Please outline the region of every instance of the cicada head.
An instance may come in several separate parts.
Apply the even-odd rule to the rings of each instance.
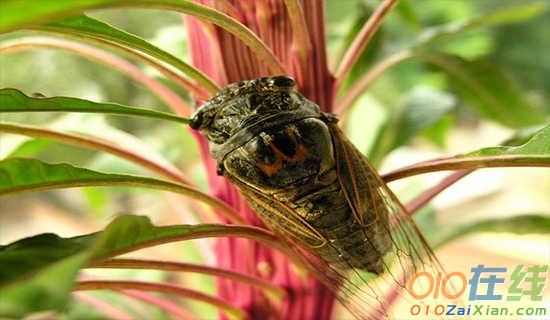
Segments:
[[[229,175],[241,178],[263,190],[287,187],[297,181],[312,178],[322,181],[334,166],[331,137],[326,122],[333,122],[337,119],[321,112],[318,106],[297,91],[295,81],[287,76],[274,76],[239,82],[229,85],[204,104],[192,117],[191,127],[199,130],[209,139],[211,155],[218,161],[218,173],[228,172]]]
[[[273,76],[233,83],[223,89],[210,99],[204,103],[192,117],[190,125],[193,129],[200,130],[212,144],[222,144],[239,131],[262,121],[277,113],[294,111],[306,108],[311,114],[320,114],[319,108],[313,103],[303,103],[310,102],[296,90],[296,82],[289,76]]]

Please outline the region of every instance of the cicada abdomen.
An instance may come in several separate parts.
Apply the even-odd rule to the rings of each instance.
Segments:
[[[210,151],[217,162],[218,174],[223,175],[239,188],[246,199],[270,229],[297,244],[304,250],[319,258],[331,277],[338,277],[335,286],[339,286],[343,296],[350,302],[352,296],[359,296],[358,304],[368,304],[379,312],[375,317],[385,314],[382,290],[392,290],[392,286],[402,288],[407,277],[421,266],[437,266],[437,262],[413,223],[397,200],[365,158],[347,139],[338,127],[336,116],[321,112],[316,104],[308,100],[296,90],[294,79],[284,76],[275,76],[240,82],[229,85],[204,104],[192,117],[191,126],[204,134],[210,142]],[[385,279],[386,289],[364,277]]]

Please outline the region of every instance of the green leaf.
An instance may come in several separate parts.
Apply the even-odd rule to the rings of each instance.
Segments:
[[[491,219],[487,219],[478,221],[453,227],[445,227],[439,225],[428,232],[427,236],[434,247],[438,247],[469,234],[484,232],[503,233],[511,233],[520,235],[533,234],[550,234],[550,216],[546,215],[520,215],[516,216]]]
[[[29,278],[22,282],[19,282],[14,285],[1,288],[0,293],[0,317],[11,317],[19,319],[30,313],[48,310],[59,310],[68,302],[71,289],[79,269],[84,264],[87,259],[87,255],[83,253],[76,254],[53,263],[44,262],[32,275],[27,275]],[[27,260],[31,259],[37,259],[31,256],[25,256],[18,259],[13,259],[13,263],[4,268],[18,269],[19,263],[23,263]],[[38,250],[34,250],[29,248],[28,253],[38,255]],[[38,258],[36,261],[37,265],[42,261]],[[0,248],[0,257],[4,255]]]
[[[168,190],[185,193],[189,192],[194,193],[193,189],[185,186],[170,182],[147,177],[128,175],[103,173],[83,168],[76,167],[69,164],[48,164],[36,159],[14,158],[10,158],[0,161],[0,195],[32,191],[36,191],[60,188],[65,188],[87,186],[109,186],[120,185],[146,187],[155,189]]]
[[[535,126],[527,127],[516,131],[513,135],[504,141],[501,145],[506,146],[518,146],[526,143],[536,134],[540,131],[544,129],[544,125],[542,126],[539,125]]]
[[[111,126],[103,117],[92,114],[72,113],[64,115],[49,123],[45,123],[45,128],[59,133],[66,132],[77,133],[86,137],[94,137],[102,141],[107,137],[109,142],[123,147],[132,153],[166,168],[173,168],[177,171],[170,162],[165,159],[158,151],[151,147],[151,145],[162,145],[166,139],[161,139],[161,142],[155,141],[149,144],[135,136]],[[0,132],[14,133],[11,135],[3,136],[0,140],[0,159],[9,157],[30,158],[38,158],[35,156],[53,144],[52,140],[42,140],[45,139],[52,139],[52,136],[46,136],[38,134],[34,135],[32,131],[22,130],[2,130],[9,126],[9,123],[0,123]],[[182,136],[177,131],[178,145],[181,145],[181,141]],[[186,131],[182,127],[169,129],[171,130],[181,130],[185,135]],[[29,137],[37,137],[36,139],[19,136],[18,134],[28,134]],[[187,156],[192,156],[191,150],[185,150]],[[63,142],[63,139],[53,139],[59,142]],[[110,168],[106,171],[117,171]],[[23,129],[24,125],[18,125]]]
[[[374,163],[379,163],[383,157],[396,148],[406,144],[413,138],[428,128],[435,124],[453,109],[455,105],[455,100],[451,95],[436,91],[426,87],[417,87],[410,92],[395,112],[393,112],[392,116],[379,132],[374,144],[369,152],[369,159]]]
[[[231,235],[233,232],[231,228],[221,224],[182,225],[166,226],[157,227],[152,224],[149,218],[143,216],[123,215],[118,217],[102,232],[92,248],[92,260],[99,260],[133,251],[142,248],[168,242],[200,238],[206,237],[214,233]],[[82,241],[81,237],[78,241]]]
[[[115,131],[104,128],[105,130],[100,131],[103,135],[108,136],[111,141],[105,141],[104,139],[95,139],[82,135],[76,135],[34,126],[29,126],[11,123],[4,123],[0,122],[0,132],[24,135],[39,138],[50,139],[58,142],[109,153],[144,167],[152,171],[184,184],[189,184],[185,178],[179,171],[179,170],[162,158],[155,157],[155,152],[151,153],[151,156],[143,150],[134,151],[126,146],[131,144],[128,138],[125,143],[115,144],[111,142],[112,141],[120,140]]]
[[[388,182],[424,173],[440,171],[466,169],[475,169],[495,167],[550,167],[550,125],[548,125],[536,133],[523,144],[519,145],[492,147],[482,149],[472,152],[446,158],[442,158],[425,161],[395,170],[389,173],[381,175],[384,181]],[[524,132],[518,136],[525,140]],[[513,144],[518,142],[512,139]]]
[[[43,234],[34,237],[21,240],[6,246],[0,246],[0,265],[5,266],[0,269],[0,316],[6,316],[20,318],[27,313],[53,309],[57,310],[67,302],[73,281],[79,269],[88,259],[88,255],[83,250],[85,246],[79,237],[69,241],[52,234]]]
[[[155,46],[141,38],[98,20],[97,20],[84,15],[65,19],[61,21],[44,25],[32,27],[31,29],[56,33],[81,39],[101,39],[113,44],[115,46],[122,45],[140,51],[160,60],[176,68],[191,78],[195,80],[210,92],[215,92],[219,90],[218,86],[202,72],[186,63],[175,56]]]
[[[475,157],[509,155],[550,155],[550,125],[548,125],[537,132],[525,143],[517,146],[505,146],[485,148],[464,155],[470,157]]]
[[[61,310],[66,304],[78,270],[83,267],[90,261],[95,261],[142,248],[162,243],[214,236],[238,236],[238,232],[236,227],[222,225],[183,225],[156,227],[151,222],[148,217],[125,215],[118,217],[101,232],[72,238],[63,238],[50,234],[44,234],[21,240],[6,246],[0,246],[0,266],[18,266],[0,269],[0,316],[6,316],[19,318],[31,312],[46,310]]]
[[[103,173],[73,166],[69,164],[49,164],[35,159],[13,158],[10,158],[0,161],[0,195],[32,191],[85,186],[120,185],[148,187],[152,188],[165,189],[173,188],[176,190],[181,187],[176,184],[161,180],[145,177],[127,175]]]
[[[420,36],[414,42],[413,47],[417,47],[424,46],[442,39],[468,31],[479,27],[522,22],[541,14],[548,9],[548,2],[537,1],[539,2],[529,2],[516,5],[500,7],[496,10],[480,14],[480,15],[461,21],[424,29]]]
[[[84,246],[82,242],[76,241],[67,241],[53,234],[44,234],[29,238],[23,239],[6,246],[0,246],[0,264],[4,266],[18,266],[10,268],[0,268],[0,286],[4,286],[13,281],[35,273],[39,268],[45,264],[53,264],[68,256],[72,255],[83,250]]]
[[[460,93],[464,99],[486,117],[509,127],[518,128],[544,123],[545,119],[542,111],[531,104],[516,83],[511,80],[496,64],[484,60],[468,61],[453,55],[434,53],[417,53],[415,55],[426,62],[435,66],[447,74],[450,78],[449,84]]]
[[[93,113],[102,113],[132,116],[138,116],[166,120],[187,124],[189,120],[172,114],[141,108],[131,107],[113,103],[98,103],[76,98],[64,97],[39,98],[27,96],[19,90],[10,88],[0,89],[0,113],[11,112],[70,112]]]

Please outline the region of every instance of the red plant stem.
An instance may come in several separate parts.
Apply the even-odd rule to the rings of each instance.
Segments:
[[[58,33],[51,30],[45,30],[37,29],[33,32],[48,34],[46,35],[72,39],[75,41],[85,41],[88,43],[96,43],[102,46],[107,47],[135,60],[151,66],[159,71],[167,78],[173,81],[192,93],[197,96],[209,97],[211,94],[203,85],[193,82],[185,78],[178,73],[173,71],[162,63],[141,52],[101,38],[84,38],[82,39],[72,34]],[[216,84],[207,79],[207,83],[211,86],[216,87]]]
[[[169,164],[163,164],[158,161],[152,160],[145,156],[124,147],[105,141],[84,136],[60,132],[44,128],[26,125],[5,123],[0,123],[0,132],[25,135],[30,137],[51,139],[59,142],[106,152],[140,165],[154,172],[170,179],[189,186],[193,185],[177,168]]]
[[[169,192],[165,192],[164,195],[171,207],[171,209],[179,215],[183,224],[190,224],[192,225],[201,223],[219,223],[220,220],[214,210],[203,210],[206,208],[196,201],[192,201],[187,203],[183,201],[181,196],[173,194]],[[199,239],[194,242],[198,250],[198,254],[201,256],[201,261],[208,265],[213,265],[215,261],[215,255],[210,239]],[[194,212],[190,212],[192,208]],[[186,204],[190,206],[188,208]]]
[[[193,314],[168,300],[157,297],[156,296],[139,291],[133,290],[119,290],[120,293],[127,296],[147,303],[155,306],[169,314],[174,316],[179,319],[194,320],[200,319]]]
[[[287,257],[300,262],[301,257],[292,252],[283,254],[267,249],[252,242],[239,239],[222,239],[216,241],[217,267],[265,277],[284,289],[289,293],[280,306],[271,305],[263,293],[246,285],[218,277],[216,281],[219,296],[244,308],[247,312],[250,319],[276,319],[329,320],[334,302],[333,293],[312,277],[303,277],[294,271]],[[292,23],[289,11],[283,0],[259,0],[255,1],[215,0],[216,7],[222,2],[229,2],[232,9],[223,9],[256,33],[280,60],[284,64],[287,74],[295,78],[300,92],[320,106],[321,110],[330,112],[333,101],[333,78],[327,67],[324,25],[324,1],[299,1],[303,9],[303,13],[311,43],[305,64],[298,54],[302,48],[296,47],[295,28]],[[243,45],[239,39],[221,29],[187,18],[185,22],[188,30],[190,51],[193,65],[222,84],[276,74],[256,54]],[[252,225],[264,226],[262,222],[248,206],[237,190],[225,180],[217,176],[215,170],[216,164],[208,153],[207,141],[197,132],[196,137],[201,148],[201,152],[207,171],[212,194],[229,203]],[[204,4],[213,4],[210,0],[196,0]],[[313,270],[312,275],[319,271]]]
[[[51,38],[39,37],[35,37],[17,41],[0,47],[0,53],[7,53],[43,48],[64,49],[108,65],[126,74],[136,81],[142,84],[150,90],[169,106],[178,112],[178,114],[189,115],[191,110],[188,104],[175,93],[163,84],[145,74],[137,67],[125,60],[105,51],[71,41]]]
[[[171,284],[140,281],[126,281],[104,280],[91,280],[89,281],[81,281],[77,282],[73,290],[77,291],[98,290],[121,290],[130,289],[165,293],[204,302],[212,305],[226,312],[235,316],[239,319],[244,318],[244,312],[240,309],[225,302],[216,297],[199,292],[194,290]]]
[[[547,159],[543,159],[539,156],[521,155],[503,155],[499,156],[472,157],[470,158],[462,157],[456,157],[444,158],[426,161],[398,169],[386,174],[382,175],[382,178],[386,183],[392,181],[420,174],[439,171],[465,169],[472,169],[496,167],[550,167],[550,161]]]
[[[308,98],[317,103],[323,112],[333,112],[334,88],[334,78],[330,71],[327,63],[325,31],[325,1],[303,1],[302,4],[304,13],[307,23],[312,48],[310,52],[310,57],[307,64],[301,70],[303,74],[303,80],[300,89]]]
[[[113,306],[112,304],[89,295],[81,292],[76,292],[72,294],[79,300],[91,306],[96,310],[100,312],[109,317],[109,319],[120,320],[133,320],[133,317],[129,314]]]
[[[381,61],[368,70],[359,80],[346,90],[341,99],[338,100],[335,104],[335,113],[342,115],[348,110],[364,91],[369,87],[371,83],[383,74],[387,70],[393,66],[414,56],[408,51],[401,51],[386,58]]]
[[[370,40],[372,38],[385,17],[391,10],[397,4],[398,0],[384,0],[378,7],[362,28],[358,35],[345,53],[341,63],[335,74],[336,81],[335,85],[336,91],[337,91],[349,73]]]
[[[475,171],[474,169],[463,169],[449,175],[438,183],[438,184],[427,190],[408,203],[406,207],[409,214],[412,215],[436,196],[449,187],[464,177]]]
[[[151,269],[169,271],[174,271],[191,272],[204,274],[222,277],[236,281],[239,281],[268,291],[272,294],[278,297],[282,297],[285,294],[283,290],[270,282],[257,277],[252,276],[229,270],[195,264],[153,260],[131,259],[111,259],[104,261],[94,262],[87,266],[90,268],[113,268],[136,269]]]

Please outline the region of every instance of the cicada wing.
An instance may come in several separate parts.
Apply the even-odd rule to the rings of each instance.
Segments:
[[[388,313],[383,310],[384,305],[380,299],[380,291],[369,286],[368,294],[364,295],[364,277],[358,273],[354,274],[362,279],[358,281],[349,277],[349,272],[334,267],[314,254],[311,249],[326,246],[333,246],[317,230],[301,217],[298,213],[269,194],[265,194],[234,177],[229,177],[232,183],[238,187],[243,195],[257,211],[271,230],[280,236],[290,250],[294,252],[294,256],[305,270],[309,272],[334,293],[338,300],[358,319],[381,319]]]
[[[408,281],[416,272],[423,271],[435,276],[439,274],[444,275],[445,271],[405,208],[360,151],[348,140],[340,129],[335,124],[331,124],[330,129],[332,134],[340,185],[353,212],[357,223],[363,226],[365,239],[369,243],[374,243],[376,248],[383,257],[382,267],[384,271],[376,275],[370,274],[361,270],[353,270],[348,276],[347,280],[342,286],[349,287],[349,291],[355,290],[356,294],[347,298],[375,301],[386,315],[390,306],[398,295],[415,304],[422,304],[421,301],[414,300],[404,292]],[[424,283],[424,288],[419,281],[419,292],[425,292],[430,284]],[[385,242],[388,246],[376,245]]]
[[[264,193],[245,183],[234,177],[229,178],[241,191],[243,195],[256,210],[261,213],[262,220],[274,231],[285,236],[306,244],[312,248],[326,246],[327,240],[319,232],[299,215],[296,211],[274,197]]]

